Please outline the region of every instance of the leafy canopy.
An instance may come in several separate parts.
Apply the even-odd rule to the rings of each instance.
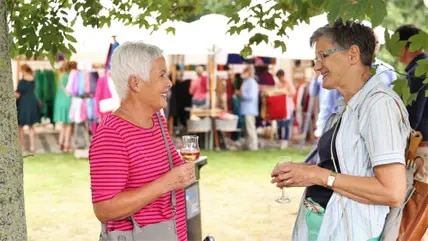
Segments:
[[[62,53],[67,58],[76,51],[72,45],[78,41],[73,37],[73,26],[78,18],[82,19],[84,25],[99,28],[110,25],[113,20],[117,20],[127,25],[134,25],[151,30],[157,30],[159,26],[169,20],[177,20],[192,21],[205,14],[214,12],[223,14],[230,18],[230,22],[234,25],[229,29],[229,34],[238,34],[243,31],[264,30],[273,30],[277,36],[269,36],[263,31],[255,32],[241,52],[245,56],[252,54],[251,47],[262,42],[269,43],[285,52],[286,46],[282,40],[287,34],[287,29],[291,29],[299,23],[309,23],[309,18],[327,12],[330,24],[338,17],[345,19],[365,19],[370,21],[373,27],[381,25],[387,13],[387,6],[384,0],[261,0],[257,1],[243,0],[226,0],[222,1],[210,0],[103,0],[97,1],[75,0],[6,0],[10,19],[12,47],[11,56],[24,55],[28,57],[37,56],[47,56],[53,63],[56,53]],[[394,83],[397,91],[407,104],[415,99],[415,94],[410,93],[406,81],[399,79]],[[396,34],[391,36],[385,34],[387,47],[392,56],[398,56],[403,46]],[[428,35],[424,32],[411,39],[410,49],[428,48]],[[426,75],[428,71],[428,63],[421,62],[416,72],[419,76]],[[239,15],[239,10],[245,8],[249,14],[243,17]],[[397,0],[392,1],[397,4],[404,4]],[[170,27],[167,31],[174,31]]]

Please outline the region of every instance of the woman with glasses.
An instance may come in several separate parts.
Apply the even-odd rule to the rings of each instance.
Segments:
[[[309,41],[316,51],[315,68],[323,77],[323,88],[338,90],[342,96],[338,113],[330,116],[317,147],[317,165],[298,163],[285,163],[276,167],[272,172],[272,182],[281,188],[288,187],[306,187],[293,231],[293,240],[298,241],[314,240],[337,241],[349,240],[358,241],[368,241],[380,240],[387,215],[392,207],[398,207],[403,203],[406,190],[405,162],[404,157],[406,142],[410,130],[406,110],[398,95],[383,84],[377,75],[372,76],[371,69],[375,46],[375,38],[372,30],[358,22],[344,21],[339,19],[331,26],[327,25],[316,30]]]

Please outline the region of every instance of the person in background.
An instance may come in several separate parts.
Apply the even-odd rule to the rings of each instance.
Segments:
[[[204,67],[202,66],[197,66],[196,69],[197,78],[192,80],[190,87],[189,92],[192,96],[192,105],[196,107],[203,107],[207,105],[207,76],[204,75]]]
[[[416,173],[416,179],[428,183],[428,98],[426,94],[428,90],[428,84],[424,84],[423,82],[427,76],[416,76],[415,71],[418,66],[418,61],[423,60],[428,61],[428,55],[423,48],[413,51],[409,49],[410,45],[409,38],[421,32],[419,28],[413,25],[406,24],[401,26],[395,31],[399,33],[400,40],[408,42],[401,51],[401,55],[397,58],[402,64],[406,65],[405,72],[406,70],[408,84],[410,88],[410,93],[417,93],[417,97],[415,101],[409,104],[407,108],[409,115],[410,124],[413,129],[421,132],[423,136],[423,140],[417,150],[416,154],[424,158],[425,164],[422,172]],[[428,234],[425,234],[424,240],[428,240]]]
[[[71,96],[66,90],[67,83],[69,79],[69,71],[77,69],[77,62],[73,61],[69,62],[65,62],[62,71],[56,93],[54,105],[54,114],[53,119],[55,123],[60,123],[61,127],[59,134],[59,138],[58,142],[60,146],[60,150],[66,152],[71,152],[72,123],[69,117],[70,108],[71,104]]]
[[[290,137],[291,133],[290,126],[293,120],[294,104],[293,99],[296,93],[296,89],[292,81],[286,78],[284,70],[279,69],[276,74],[278,81],[278,91],[286,95],[286,103],[287,115],[285,119],[277,121],[278,134],[278,138],[281,143],[280,149],[284,149],[288,147],[288,141]]]
[[[316,61],[314,69],[323,75],[323,89],[337,89],[344,99],[339,106],[340,113],[330,117],[326,125],[326,130],[319,140],[317,147],[319,160],[315,165],[293,162],[282,163],[274,168],[271,174],[272,180],[279,188],[294,187],[306,187],[297,216],[292,237],[292,241],[315,240],[344,241],[342,240],[381,241],[385,221],[391,207],[400,207],[406,196],[406,170],[404,156],[410,128],[405,107],[399,96],[382,82],[378,75],[372,76],[371,69],[375,45],[375,40],[372,29],[363,25],[357,21],[343,21],[339,19],[332,25],[328,24],[316,30],[310,38],[311,46],[315,46]]]
[[[227,105],[227,111],[231,112],[232,114],[233,108],[233,96],[235,92],[234,85],[234,75],[232,71],[230,70],[228,70],[226,81],[226,87]]]
[[[22,77],[18,84],[15,94],[16,99],[18,116],[19,136],[22,147],[22,150],[26,156],[28,151],[30,152],[27,154],[34,154],[35,150],[35,133],[34,124],[40,123],[41,117],[41,105],[34,92],[35,88],[35,83],[33,73],[33,71],[29,65],[24,64],[19,68],[22,72]],[[27,146],[25,141],[24,126],[29,126],[29,150],[26,148]]]
[[[302,65],[301,60],[297,60],[294,62],[295,66],[292,70],[293,82],[296,89],[296,93],[293,99],[294,106],[294,110],[291,136],[290,140],[295,143],[299,143],[302,138],[307,138],[302,135],[303,131],[305,116],[304,117],[306,98],[306,90],[308,86],[307,79],[305,75],[306,73],[305,69]]]
[[[171,81],[168,76],[166,63],[161,50],[157,46],[146,44],[142,42],[127,42],[118,46],[112,56],[111,77],[116,87],[118,95],[121,100],[119,108],[103,119],[92,139],[89,154],[90,173],[93,208],[96,216],[100,222],[107,224],[108,231],[125,231],[133,229],[133,224],[128,218],[133,218],[140,227],[175,220],[174,231],[179,241],[187,241],[187,235],[185,199],[184,189],[195,181],[195,174],[194,163],[184,163],[176,149],[172,140],[167,131],[165,118],[158,112],[167,105],[167,94],[172,85]],[[174,167],[170,167],[167,145],[170,148]],[[174,205],[172,196],[175,192],[176,205]],[[169,233],[171,229],[166,228],[164,231]],[[162,128],[165,133],[163,137]]]
[[[238,117],[238,121],[237,128],[242,130],[244,129],[245,121],[244,117],[241,115],[240,106],[240,98],[239,98],[241,86],[242,86],[242,78],[240,74],[239,73],[235,73],[233,77],[233,92],[231,104],[232,108],[231,110],[232,114],[237,115]],[[237,132],[233,132],[231,135],[231,139],[234,141],[239,141],[242,135],[241,131]]]
[[[259,114],[259,87],[257,82],[254,77],[254,68],[248,64],[243,70],[241,76],[243,81],[240,89],[237,93],[240,99],[240,114],[244,117],[245,129],[247,144],[248,149],[253,151],[258,149],[258,138],[256,128],[256,118]]]

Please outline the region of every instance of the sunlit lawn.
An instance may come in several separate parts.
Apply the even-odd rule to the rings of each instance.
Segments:
[[[273,201],[281,192],[269,183],[270,179],[269,175],[279,156],[284,155],[291,155],[295,161],[301,161],[304,155],[300,153],[295,149],[280,151],[238,152],[203,152],[202,155],[208,156],[208,164],[201,169],[200,189],[201,195],[202,222],[203,234],[215,236],[216,241],[249,240],[289,240],[297,208],[297,202],[302,190],[298,189],[291,189],[286,191],[292,196],[292,202],[288,204],[278,204]],[[25,159],[24,172],[26,209],[29,241],[57,241],[61,240],[92,241],[98,238],[100,225],[93,214],[90,195],[88,169],[88,160],[75,160],[71,155],[61,155],[45,154]]]

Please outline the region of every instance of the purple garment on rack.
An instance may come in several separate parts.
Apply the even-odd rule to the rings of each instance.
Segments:
[[[67,92],[71,94],[73,96],[77,96],[78,92],[77,94],[78,74],[79,72],[76,70],[71,70],[69,74],[69,78],[66,87]]]

